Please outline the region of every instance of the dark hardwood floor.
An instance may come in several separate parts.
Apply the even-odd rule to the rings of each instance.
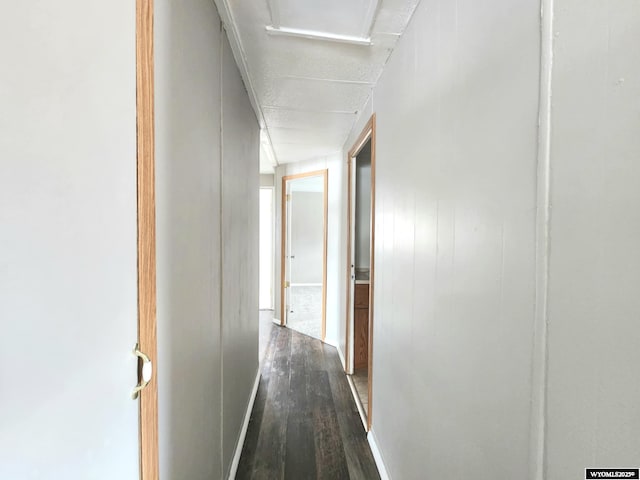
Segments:
[[[349,386],[338,356],[336,349],[308,336],[274,325],[266,352],[258,392],[250,420],[236,478],[240,480],[305,480],[312,479],[335,480],[374,480],[380,478]]]

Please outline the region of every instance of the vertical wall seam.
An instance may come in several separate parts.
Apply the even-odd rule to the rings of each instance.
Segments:
[[[530,432],[529,480],[544,480],[546,473],[547,398],[548,352],[547,348],[548,334],[548,313],[549,274],[551,202],[550,198],[551,172],[551,131],[553,52],[553,18],[554,0],[541,0],[540,82],[539,99],[536,207],[535,311],[531,375],[532,385]]]
[[[220,123],[219,130],[220,140],[219,189],[219,266],[220,274],[219,297],[219,322],[220,350],[220,478],[224,478],[224,331],[223,326],[224,322],[223,313],[223,291],[224,279],[223,256],[224,247],[223,228],[224,213],[223,204],[223,193],[224,183],[223,178],[224,168],[224,139],[223,135],[224,131],[223,125],[224,113],[223,71],[224,65],[224,38],[226,34],[224,28],[224,24],[220,20],[219,84],[220,100]]]

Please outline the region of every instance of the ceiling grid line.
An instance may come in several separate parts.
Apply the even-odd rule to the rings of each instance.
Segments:
[[[357,114],[357,111],[345,110],[347,111],[339,110],[331,110],[313,109],[313,110],[305,108],[299,108],[282,106],[274,105],[263,105],[263,108],[267,109],[278,110],[282,110],[302,112],[330,113],[331,114],[342,114],[353,115]]]
[[[419,0],[318,0],[214,0],[228,29],[234,51],[263,131],[265,151],[270,145],[274,163],[281,164],[321,158],[341,152],[345,141],[357,121],[358,115],[366,104],[399,37],[405,29]],[[262,173],[273,172],[272,166],[261,160]]]
[[[272,78],[279,79],[289,79],[309,81],[325,82],[338,83],[360,85],[366,85],[373,86],[374,84],[373,82],[367,81],[349,80],[328,78],[308,77],[292,75],[285,75],[281,76],[276,76]]]

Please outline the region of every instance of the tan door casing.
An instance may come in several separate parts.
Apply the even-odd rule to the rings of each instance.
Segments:
[[[375,222],[375,168],[376,146],[376,117],[375,112],[366,124],[358,138],[348,153],[347,159],[348,165],[348,208],[347,212],[348,220],[347,265],[347,277],[346,326],[346,339],[345,366],[349,374],[350,356],[352,342],[351,335],[350,309],[353,308],[350,289],[352,272],[351,267],[352,245],[353,240],[352,233],[352,207],[353,197],[352,176],[356,174],[353,170],[354,160],[367,142],[371,140],[371,220],[370,243],[370,271],[369,306],[368,310],[369,316],[368,343],[368,396],[367,421],[367,431],[371,430],[372,418],[372,378],[373,356],[374,281]]]
[[[136,80],[137,134],[137,189],[138,259],[138,342],[140,350],[148,356],[155,370],[148,385],[140,392],[139,408],[140,480],[159,480],[158,455],[158,414],[157,367],[156,292],[155,193],[154,121],[153,0],[136,0]]]

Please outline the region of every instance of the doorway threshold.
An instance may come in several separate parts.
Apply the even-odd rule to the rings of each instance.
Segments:
[[[367,432],[368,430],[367,422],[366,413],[359,395],[352,377],[352,375],[347,374],[347,379],[353,396],[365,431]]]

